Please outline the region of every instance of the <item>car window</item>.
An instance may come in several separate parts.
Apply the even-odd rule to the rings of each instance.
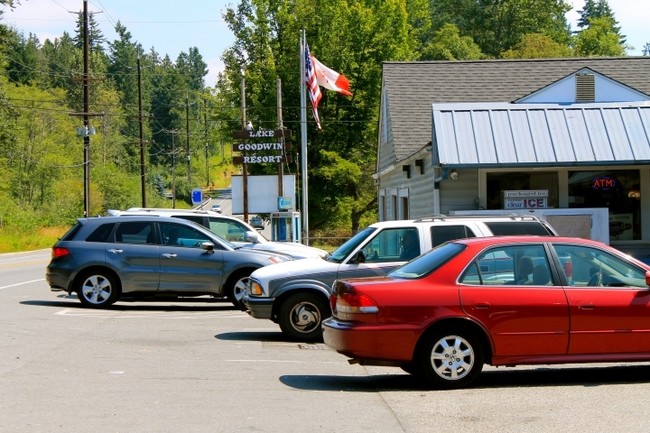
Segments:
[[[448,241],[465,238],[475,237],[474,233],[467,225],[438,225],[440,226],[433,225],[431,228],[431,242],[434,247]]]
[[[208,242],[215,243],[207,235],[192,227],[184,225],[164,222],[165,223],[160,223],[160,228],[164,246],[165,245],[193,248],[201,248],[202,242]],[[219,247],[216,244],[215,247]]]
[[[646,287],[645,276],[645,271],[633,264],[600,249],[583,246],[560,244],[553,244],[554,248],[561,262],[565,263],[563,270],[570,285],[574,286],[641,287]],[[570,266],[565,265],[570,262]]]
[[[110,236],[115,226],[115,223],[108,224],[102,224],[98,227],[87,237],[86,242],[108,242]]]
[[[403,227],[405,228],[392,228],[381,230],[368,244],[363,247],[362,251],[365,257],[365,263],[371,263],[401,261],[407,261],[420,255],[420,242],[417,228]]]
[[[353,236],[333,252],[329,256],[328,260],[339,263],[343,261],[349,254],[370,237],[372,233],[378,229],[371,227],[367,227]]]
[[[202,216],[182,215],[174,215],[174,217],[183,219],[197,223],[201,225],[204,225],[204,217]]]
[[[447,243],[437,247],[394,270],[387,275],[392,278],[415,279],[420,278],[434,271],[449,260],[454,257],[466,248],[464,245],[457,243]]]
[[[547,236],[552,234],[545,225],[539,222],[530,221],[510,222],[498,222],[486,221],[485,223],[495,236],[506,235],[534,235]]]
[[[225,219],[209,218],[209,230],[221,237],[229,241],[246,241],[246,232],[249,231],[248,227],[235,221]]]
[[[547,256],[543,245],[522,245],[520,246],[501,246],[492,248],[479,255],[470,265],[460,279],[460,283],[475,285],[554,285]]]
[[[155,237],[155,233],[153,229],[153,223],[149,222],[124,222],[119,224],[115,233],[115,242],[119,243],[134,244],[152,244],[156,243]]]

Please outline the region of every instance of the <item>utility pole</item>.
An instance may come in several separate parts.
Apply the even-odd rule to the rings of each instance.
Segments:
[[[188,180],[188,187],[191,188],[191,174],[190,153],[190,141],[189,118],[189,98],[186,94],[186,150],[187,158]]]
[[[283,168],[285,153],[285,135],[283,123],[282,102],[281,86],[282,86],[280,77],[278,78],[276,88],[277,86],[277,106],[278,128],[282,131],[281,142],[281,159],[278,165],[278,197],[282,197],[284,195],[283,190]]]
[[[89,72],[89,22],[88,15],[87,0],[84,0],[82,16],[83,24],[83,74],[82,78],[83,92],[83,111],[80,113],[69,113],[74,116],[79,116],[83,118],[83,127],[77,129],[77,135],[83,137],[83,172],[84,194],[84,217],[89,217],[90,213],[90,135],[94,134],[94,128],[90,127],[89,117],[94,116],[101,116],[101,113],[90,113],[89,108],[89,85],[90,81]]]
[[[175,130],[169,131],[172,135],[172,156],[171,154],[172,160],[172,208],[176,209],[176,200],[175,177],[175,135],[177,131]]]
[[[137,74],[138,96],[138,105],[139,127],[140,152],[141,180],[141,187],[142,207],[146,209],[146,192],[145,169],[145,158],[144,139],[143,130],[142,107],[142,95],[141,72],[140,56],[138,52],[137,63]]]
[[[208,134],[207,111],[207,101],[204,101],[204,130],[205,148],[206,170],[206,183],[209,188],[210,183],[209,160],[209,153]]]
[[[84,141],[83,145],[84,171],[84,217],[88,217],[90,208],[90,195],[89,191],[90,179],[90,173],[89,150],[90,145],[89,132],[89,82],[88,78],[89,68],[89,25],[87,4],[87,0],[83,0],[83,23],[84,27],[83,46],[83,109]]]
[[[243,204],[244,220],[248,223],[248,187],[247,168],[247,164],[245,157],[242,165],[243,177]],[[246,112],[245,85],[245,78],[242,78],[241,85],[241,100],[242,122],[242,129],[247,129]],[[246,156],[246,152],[247,151],[243,150],[244,156]],[[246,142],[244,139],[244,145]]]

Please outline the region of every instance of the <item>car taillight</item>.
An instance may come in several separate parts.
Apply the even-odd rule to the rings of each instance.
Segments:
[[[373,299],[366,295],[354,293],[343,293],[336,296],[334,309],[337,315],[337,317],[344,318],[348,315],[355,314],[376,314],[379,310],[378,306]]]
[[[53,247],[52,249],[52,253],[51,255],[52,259],[60,258],[66,256],[70,254],[70,252],[67,248],[61,247]]]

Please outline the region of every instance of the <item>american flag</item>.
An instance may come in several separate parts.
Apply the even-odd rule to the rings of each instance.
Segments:
[[[311,56],[309,48],[305,41],[305,65],[306,69],[305,74],[305,81],[308,89],[315,121],[319,130],[321,126],[317,110],[319,102],[322,96],[317,80],[314,65],[313,57]]]

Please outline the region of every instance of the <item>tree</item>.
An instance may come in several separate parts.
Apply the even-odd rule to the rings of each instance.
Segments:
[[[34,84],[41,79],[41,62],[39,50],[40,43],[35,35],[31,34],[26,39],[23,34],[12,32],[13,38],[11,39],[8,60],[7,73],[11,82],[21,84]]]
[[[88,41],[89,51],[104,52],[103,44],[105,43],[105,38],[101,30],[97,21],[95,20],[94,13],[88,13]],[[75,46],[80,49],[83,49],[84,45],[84,19],[83,12],[80,11],[77,15],[77,17],[74,40]]]
[[[579,11],[580,15],[577,24],[579,28],[583,29],[590,26],[590,21],[593,19],[607,17],[612,19],[612,30],[618,35],[620,44],[625,46],[626,38],[620,33],[621,29],[614,17],[614,14],[609,5],[607,0],[586,0],[583,9]]]
[[[592,56],[621,56],[625,55],[625,48],[621,43],[619,35],[614,28],[614,20],[610,17],[605,16],[598,18],[591,18],[589,26],[578,33],[575,39],[575,52],[577,56],[587,57]]]
[[[192,91],[200,91],[205,87],[204,78],[208,72],[207,65],[203,60],[201,55],[196,47],[190,47],[189,53],[181,52],[177,58],[176,63],[176,67],[180,75],[186,78],[188,88]]]
[[[480,59],[484,57],[478,45],[474,43],[471,37],[461,35],[459,29],[453,24],[445,24],[442,28],[435,32],[433,39],[423,49],[421,60],[471,60]]]
[[[563,0],[550,0],[544,1],[532,0],[439,0],[432,4],[432,20],[435,27],[440,27],[446,23],[456,24],[462,34],[469,36],[478,44],[482,52],[491,57],[496,57],[501,53],[512,48],[521,41],[524,35],[532,33],[540,33],[546,35],[560,44],[568,43],[570,38],[570,28],[565,15],[572,7]]]
[[[571,57],[573,53],[570,47],[556,42],[549,37],[545,35],[537,33],[532,33],[523,36],[522,40],[514,47],[500,54],[500,57],[506,59],[521,59],[544,58],[556,58]]]
[[[119,21],[114,28],[119,38],[109,43],[109,51],[107,73],[109,79],[119,95],[119,104],[126,115],[125,123],[122,133],[125,137],[125,149],[131,160],[130,171],[139,170],[138,146],[134,145],[139,139],[139,124],[140,120],[138,116],[139,104],[139,92],[146,96],[148,95],[147,86],[149,74],[141,74],[141,82],[143,89],[138,89],[138,58],[142,53],[142,47],[131,40],[131,34]],[[143,97],[143,104],[147,104],[147,99]],[[146,116],[143,120],[147,125]]]

